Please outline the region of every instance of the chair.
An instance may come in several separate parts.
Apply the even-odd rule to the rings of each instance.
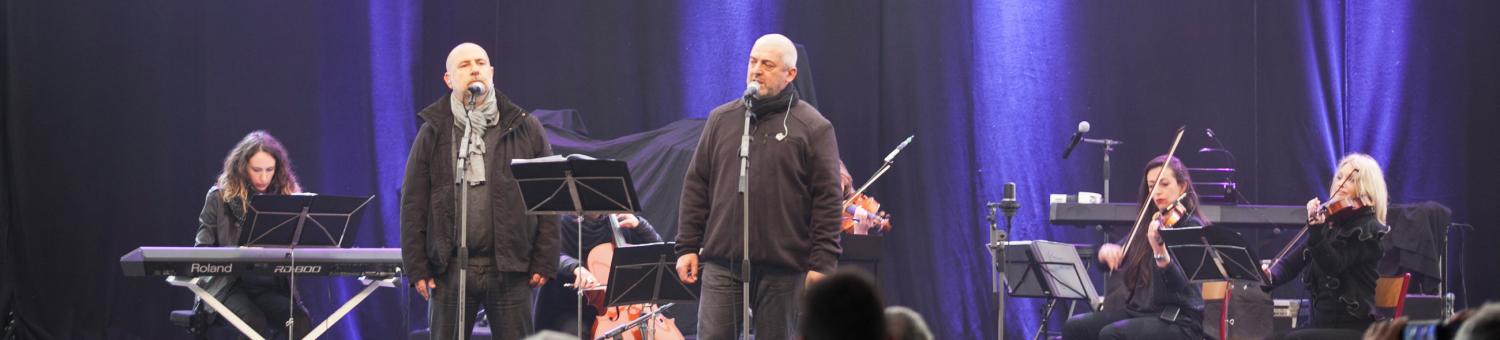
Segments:
[[[1393,310],[1392,318],[1398,318],[1402,316],[1405,307],[1406,293],[1412,277],[1410,273],[1405,273],[1399,276],[1382,277],[1377,280],[1375,294],[1375,307],[1378,309],[1389,309]]]
[[[1211,311],[1205,310],[1204,321],[1206,331],[1218,330],[1218,339],[1226,339],[1228,314],[1228,309],[1229,305],[1227,301],[1230,295],[1229,286],[1227,281],[1209,281],[1201,283],[1202,290],[1201,295],[1205,303],[1212,301],[1219,301],[1218,305],[1221,307],[1215,316]]]
[[[1217,339],[1260,339],[1270,336],[1274,327],[1272,301],[1269,294],[1263,291],[1259,285],[1251,283],[1238,283],[1232,284],[1226,281],[1208,281],[1201,284],[1201,295],[1204,301],[1204,314],[1201,323],[1204,331],[1209,334],[1217,334]]]

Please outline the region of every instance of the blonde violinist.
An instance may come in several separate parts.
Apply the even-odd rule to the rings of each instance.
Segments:
[[[1285,339],[1360,339],[1363,333],[1377,318],[1373,313],[1375,289],[1377,278],[1376,265],[1382,256],[1380,241],[1389,229],[1386,225],[1387,197],[1386,185],[1380,165],[1368,155],[1355,153],[1342,158],[1330,187],[1330,201],[1327,205],[1314,198],[1307,203],[1309,223],[1306,242],[1296,250],[1286,253],[1266,269],[1271,282],[1265,289],[1269,290],[1289,281],[1301,274],[1312,305],[1311,320],[1307,325],[1277,337]]]

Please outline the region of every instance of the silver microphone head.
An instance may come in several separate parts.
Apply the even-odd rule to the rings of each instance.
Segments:
[[[1078,125],[1078,132],[1081,133],[1086,133],[1090,131],[1090,126],[1089,122],[1085,121],[1081,121]]]
[[[743,94],[744,97],[748,97],[757,95],[761,87],[761,83],[752,81],[747,86]]]
[[[484,83],[477,81],[470,83],[467,87],[467,91],[472,95],[478,95],[484,92],[485,88]]]

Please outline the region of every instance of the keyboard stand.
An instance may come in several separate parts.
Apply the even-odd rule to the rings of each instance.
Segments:
[[[265,338],[247,324],[218,300],[199,285],[204,277],[196,277],[189,279],[185,279],[174,276],[170,276],[165,279],[171,285],[187,288],[221,316],[231,323],[236,329],[249,338],[255,340],[264,340]],[[314,329],[309,332],[303,339],[315,339],[320,336],[356,306],[363,302],[374,290],[383,287],[394,287],[395,277],[379,278],[371,278],[362,276],[358,279],[366,285],[362,291],[349,299]]]

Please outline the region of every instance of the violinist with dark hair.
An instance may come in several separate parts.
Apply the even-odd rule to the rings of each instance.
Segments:
[[[1379,318],[1373,314],[1376,282],[1378,278],[1376,266],[1383,254],[1379,242],[1389,230],[1385,223],[1388,196],[1382,170],[1377,162],[1368,155],[1355,153],[1341,159],[1330,189],[1330,203],[1322,204],[1315,198],[1307,202],[1309,225],[1304,232],[1308,235],[1307,241],[1295,251],[1285,252],[1265,269],[1271,284],[1263,288],[1268,291],[1302,274],[1312,305],[1310,323],[1277,337],[1284,339],[1360,339],[1365,330]],[[1296,245],[1300,235],[1291,242]]]
[[[1099,260],[1111,271],[1103,310],[1071,317],[1064,325],[1063,339],[1198,339],[1206,337],[1201,327],[1203,303],[1200,291],[1173,262],[1159,234],[1159,230],[1207,225],[1207,220],[1199,210],[1199,199],[1186,168],[1179,159],[1164,155],[1151,160],[1145,168],[1146,175],[1140,190],[1141,207],[1152,216],[1133,229],[1133,235],[1128,236],[1124,247],[1107,242],[1099,251]]]

